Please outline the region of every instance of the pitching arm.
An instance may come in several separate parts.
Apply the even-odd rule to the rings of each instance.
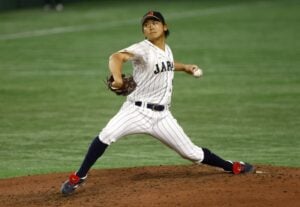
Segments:
[[[178,62],[175,61],[174,64],[175,71],[183,71],[194,76],[194,77],[198,77],[197,78],[202,76],[203,74],[202,69],[200,69],[197,65],[191,64],[185,64]]]

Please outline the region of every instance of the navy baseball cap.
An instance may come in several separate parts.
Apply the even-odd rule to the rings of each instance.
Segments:
[[[143,17],[141,21],[142,25],[144,25],[145,21],[149,19],[152,19],[160,21],[163,25],[167,25],[166,24],[165,20],[163,16],[160,12],[156,11],[148,11]],[[170,32],[169,31],[168,29],[166,32],[165,30],[165,35],[168,36]]]
[[[144,24],[147,19],[154,19],[159,21],[163,23],[164,25],[165,23],[165,22],[164,18],[160,12],[156,11],[148,11],[143,17],[141,23],[142,21],[142,25]]]

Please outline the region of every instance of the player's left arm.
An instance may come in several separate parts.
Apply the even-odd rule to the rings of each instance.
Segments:
[[[175,61],[174,64],[174,70],[177,71],[183,71],[194,76],[199,76],[199,77],[203,75],[202,69],[200,69],[197,65],[193,64],[185,64]]]

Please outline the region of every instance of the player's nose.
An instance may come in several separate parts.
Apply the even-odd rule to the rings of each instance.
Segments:
[[[150,29],[153,29],[154,27],[154,23],[150,23],[149,26]]]

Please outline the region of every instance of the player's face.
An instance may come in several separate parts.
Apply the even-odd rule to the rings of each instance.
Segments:
[[[151,41],[152,40],[158,39],[162,37],[164,37],[164,33],[167,29],[167,26],[162,24],[160,21],[152,19],[147,19],[143,26],[143,28],[144,34],[147,39]]]

